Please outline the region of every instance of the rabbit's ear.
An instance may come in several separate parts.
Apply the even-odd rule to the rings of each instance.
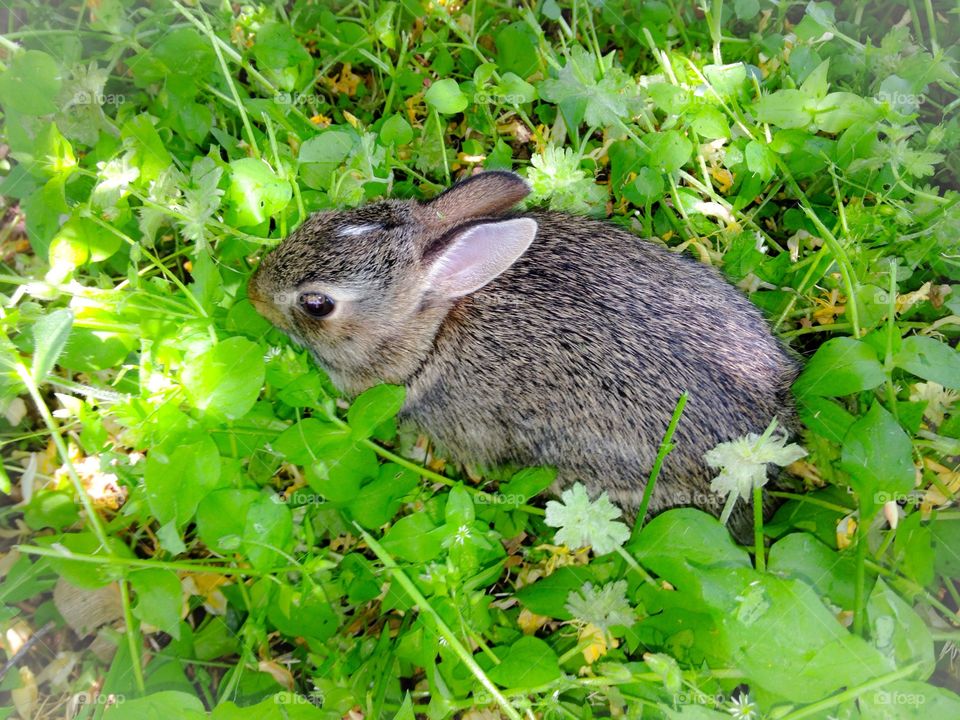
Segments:
[[[501,171],[490,171],[474,175],[450,188],[431,200],[418,205],[416,211],[419,220],[430,226],[441,227],[461,223],[472,218],[502,214],[514,206],[529,194],[530,188],[524,180],[514,173]]]
[[[426,286],[429,291],[448,299],[461,297],[481,288],[509,268],[526,250],[535,237],[538,227],[536,221],[530,218],[519,218],[498,222],[480,223],[455,232],[441,251],[428,261]]]

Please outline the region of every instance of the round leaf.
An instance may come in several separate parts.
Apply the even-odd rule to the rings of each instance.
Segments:
[[[177,639],[179,639],[180,615],[183,605],[181,584],[177,574],[170,570],[153,568],[134,571],[129,577],[132,587],[137,597],[137,603],[133,609],[133,614],[142,621],[153,626]]]
[[[243,545],[245,553],[255,568],[266,569],[285,562],[291,550],[293,526],[290,510],[277,496],[264,496],[251,504],[248,511],[243,536]]]
[[[413,131],[410,125],[407,121],[401,114],[398,113],[393,115],[384,122],[380,130],[380,142],[385,145],[405,145],[411,142],[413,138]]]
[[[424,95],[424,99],[427,104],[441,114],[453,114],[461,112],[467,107],[468,98],[460,89],[456,81],[452,79],[444,79],[433,83]]]
[[[27,115],[43,115],[56,112],[58,108],[56,100],[61,88],[62,81],[60,67],[50,55],[38,50],[28,50],[14,55],[10,61],[7,70],[0,77],[0,102],[9,109]]]
[[[553,649],[541,639],[531,636],[526,636],[514,643],[505,654],[500,651],[502,662],[489,671],[489,677],[499,685],[515,689],[532,688],[547,684],[559,678],[561,674],[558,658]]]
[[[243,158],[230,163],[230,184],[224,197],[227,207],[226,222],[239,226],[253,226],[261,224],[271,216],[283,210],[292,196],[292,190],[289,183],[277,176],[264,161],[254,158]]]
[[[182,373],[182,381],[193,406],[218,419],[233,420],[242,417],[252,408],[260,392],[264,380],[265,368],[263,357],[259,346],[242,337],[232,337],[214,346],[202,354],[191,359]]]
[[[840,396],[874,388],[884,382],[886,376],[882,365],[871,347],[860,341],[847,337],[830,339],[820,347],[808,363],[794,385],[794,391],[800,398],[807,395],[826,396]]]
[[[909,438],[890,413],[875,401],[869,412],[852,425],[844,440],[841,458],[844,469],[850,474],[851,485],[858,493],[866,514],[870,516],[872,508],[900,498],[914,488],[915,470],[912,459],[912,445]]]
[[[216,488],[220,477],[221,462],[215,441],[208,435],[202,435],[197,442],[178,446],[175,452],[167,453],[156,447],[148,454],[144,479],[147,501],[152,513],[161,524],[173,522],[180,526],[191,519],[200,501],[207,493]]]
[[[677,131],[671,130],[647,137],[651,152],[650,161],[653,168],[658,169],[665,173],[672,173],[678,171],[691,157],[693,146],[691,142]]]
[[[378,426],[384,422],[396,416],[402,407],[405,399],[405,387],[396,385],[379,385],[365,391],[355,399],[348,411],[347,420],[354,433],[362,438],[370,437]]]
[[[960,389],[960,352],[932,338],[919,336],[911,336],[904,339],[894,359],[894,363],[899,367],[919,377],[953,389]]]

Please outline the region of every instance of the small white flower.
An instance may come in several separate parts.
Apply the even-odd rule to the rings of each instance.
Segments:
[[[709,467],[721,470],[710,486],[713,492],[725,496],[727,501],[720,521],[725,523],[737,498],[748,500],[754,489],[764,486],[767,481],[767,466],[772,463],[781,466],[787,465],[805,456],[807,451],[795,444],[787,443],[786,435],[774,435],[777,423],[775,418],[762,436],[752,433],[732,441],[721,443],[705,453],[704,458]]]
[[[459,526],[456,532],[454,537],[454,541],[456,544],[463,545],[471,536],[471,531],[469,525],[464,524]]]
[[[732,698],[730,707],[727,708],[728,712],[737,720],[753,720],[758,717],[758,708],[755,703],[751,700],[749,694],[745,693]]]
[[[934,425],[938,425],[943,422],[946,413],[955,402],[960,398],[960,394],[934,382],[919,382],[914,387],[910,395],[910,401],[915,402],[927,401],[927,405],[923,413],[924,417]]]

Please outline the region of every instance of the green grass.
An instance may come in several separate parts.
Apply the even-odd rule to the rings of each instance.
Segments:
[[[0,717],[201,717],[445,717],[576,718],[960,718],[960,471],[960,353],[960,273],[958,7],[944,3],[609,2],[459,3],[378,2],[238,4],[193,2],[41,4],[16,1],[0,40],[4,220],[0,229],[0,443],[3,447],[0,618],[5,640]],[[797,487],[751,548],[738,547],[717,521],[692,508],[667,512],[630,531],[606,504],[572,494],[544,510],[551,469],[463,471],[425,453],[423,441],[395,424],[402,388],[376,387],[347,406],[307,356],[252,310],[244,289],[259,256],[315,210],[354,206],[379,197],[428,197],[478,168],[515,169],[534,187],[529,204],[600,216],[716,266],[750,295],[806,366],[795,387],[808,456],[794,465]],[[56,657],[74,663],[58,675],[40,673]],[[85,599],[101,610],[96,622],[77,604]]]

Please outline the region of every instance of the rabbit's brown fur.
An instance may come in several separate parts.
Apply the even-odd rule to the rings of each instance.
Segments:
[[[718,443],[751,432],[762,432],[776,414],[785,425],[793,424],[789,390],[796,368],[756,308],[711,267],[641,240],[614,225],[554,212],[509,213],[528,191],[523,181],[510,173],[482,173],[426,203],[390,200],[349,211],[316,214],[264,259],[248,291],[257,308],[308,348],[342,390],[351,396],[380,381],[407,385],[407,401],[402,413],[436,441],[452,459],[468,462],[556,466],[564,483],[580,478],[594,494],[603,489],[628,509],[636,507],[678,397],[686,389],[690,398],[653,496],[651,510],[692,504],[718,513],[722,502],[707,489],[712,475],[703,462],[703,453]],[[479,289],[460,297],[448,297],[431,286],[430,268],[472,228],[480,237],[477,252],[526,232],[535,220],[536,236],[523,254]],[[341,295],[336,316],[319,321],[299,312],[290,299],[305,288]]]

